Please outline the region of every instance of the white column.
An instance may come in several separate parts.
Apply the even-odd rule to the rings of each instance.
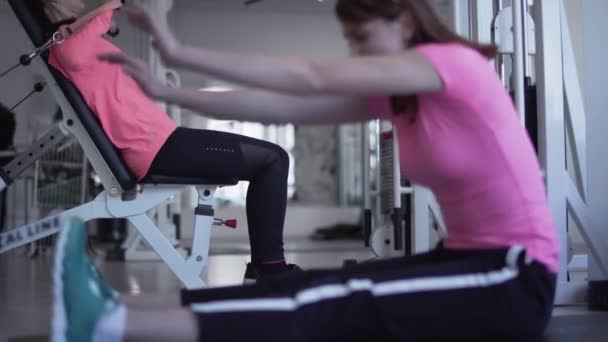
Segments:
[[[539,132],[539,151],[541,163],[545,171],[549,202],[558,231],[561,250],[559,282],[566,282],[567,252],[567,218],[565,172],[565,138],[563,74],[561,33],[561,5],[559,1],[551,0],[537,0],[536,5],[537,49],[538,108]]]
[[[587,114],[587,137],[588,185],[588,201],[591,229],[596,235],[595,239],[598,243],[599,251],[605,263],[608,262],[608,196],[606,192],[608,188],[608,160],[606,152],[606,132],[608,128],[608,116],[606,110],[608,106],[608,96],[606,96],[606,80],[608,80],[608,68],[606,64],[608,57],[608,46],[599,42],[605,41],[608,12],[608,3],[604,0],[583,0],[584,49],[585,73],[584,77],[586,94],[585,95],[585,102]],[[596,267],[594,260],[590,259],[589,272],[590,280],[608,280],[608,274],[602,275]]]
[[[521,121],[525,126],[525,107],[524,60],[524,36],[523,27],[524,9],[520,0],[514,0],[512,5],[513,15],[513,41],[514,45],[513,54],[513,68],[512,79],[515,95],[515,101],[517,110],[520,116]]]
[[[492,1],[484,0],[470,0],[470,6],[471,36],[472,40],[483,43],[492,43],[492,36],[491,31],[494,14],[494,5]]]

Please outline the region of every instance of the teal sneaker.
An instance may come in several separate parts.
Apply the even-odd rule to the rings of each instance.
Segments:
[[[117,293],[108,284],[89,257],[87,253],[87,234],[85,224],[79,219],[72,219],[66,223],[64,228],[61,232],[55,255],[53,279],[54,285],[53,297],[54,297],[51,341],[56,342],[83,342],[92,341],[97,322],[105,315],[116,309],[119,305]]]

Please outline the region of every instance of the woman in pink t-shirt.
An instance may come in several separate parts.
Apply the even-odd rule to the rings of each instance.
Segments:
[[[226,119],[280,123],[337,123],[378,119],[390,120],[398,130],[402,171],[411,182],[427,186],[435,193],[444,214],[448,235],[436,249],[423,254],[363,264],[342,270],[305,272],[244,288],[214,289],[182,292],[182,304],[190,306],[166,316],[160,311],[138,312],[138,305],[151,304],[140,298],[106,299],[113,305],[85,312],[77,305],[68,304],[83,293],[66,291],[54,299],[61,312],[68,312],[69,326],[90,322],[92,336],[111,336],[113,342],[125,337],[193,341],[224,341],[253,337],[260,341],[317,340],[442,340],[451,338],[468,341],[520,340],[541,336],[551,315],[558,267],[558,244],[537,157],[511,100],[491,64],[497,48],[467,41],[448,30],[425,0],[337,0],[336,11],[353,56],[333,63],[315,60],[242,56],[180,45],[165,25],[155,22],[143,8],[130,9],[131,22],[151,35],[166,64],[188,69],[247,86],[250,90],[217,94],[170,88],[154,79],[143,63],[119,53],[103,54],[99,59],[122,66],[150,96]],[[56,278],[67,285],[99,277],[65,262],[65,272]],[[63,252],[79,244],[78,229],[65,229]],[[89,294],[84,302],[93,306],[97,299]]]
[[[118,149],[134,176],[139,180],[152,176],[166,176],[179,178],[206,179],[218,184],[235,180],[249,181],[246,207],[251,249],[252,262],[247,266],[245,281],[250,282],[260,278],[300,270],[296,265],[286,263],[283,248],[283,231],[287,201],[287,184],[290,160],[287,153],[278,145],[244,136],[215,131],[193,129],[178,127],[162,109],[144,93],[133,79],[124,73],[121,67],[97,60],[97,55],[103,53],[121,53],[120,49],[106,38],[106,33],[114,34],[116,29],[112,27],[113,8],[121,5],[120,0],[109,0],[98,10],[98,14],[70,36],[63,44],[51,47],[48,63],[75,84],[84,99],[97,116],[107,136]],[[49,37],[61,26],[72,22],[84,9],[83,0],[28,0],[37,12]],[[218,106],[214,110],[223,111]]]

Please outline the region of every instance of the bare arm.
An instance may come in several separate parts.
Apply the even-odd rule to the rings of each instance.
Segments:
[[[260,122],[266,124],[335,124],[358,121],[365,121],[371,119],[364,103],[360,99],[334,96],[313,96],[303,97],[286,95],[269,91],[253,90],[246,90],[223,92],[208,92],[179,88],[165,88],[160,93],[158,98],[170,103],[176,104],[194,111],[220,119],[227,119],[241,121]]]
[[[370,57],[349,58],[334,62],[325,62],[312,60],[239,55],[189,47],[180,47],[173,53],[172,62],[174,66],[195,70],[231,82],[277,91],[299,94],[326,94],[349,95],[384,94],[411,94],[441,90],[442,83],[433,66],[419,52],[407,52],[399,55]]]
[[[99,59],[111,63],[121,65],[125,73],[133,78],[147,95],[153,98],[176,104],[194,111],[218,118],[223,119],[279,124],[283,123],[306,124],[335,124],[345,122],[364,121],[372,118],[363,99],[358,97],[353,97],[330,95],[320,96],[298,96],[263,90],[248,90],[224,92],[206,92],[202,91],[168,87],[153,76],[144,62],[121,53],[111,53],[98,56]]]

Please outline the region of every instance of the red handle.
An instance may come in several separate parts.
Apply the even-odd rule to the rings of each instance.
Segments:
[[[225,226],[231,228],[236,229],[237,227],[237,221],[236,219],[232,219],[230,220],[226,220],[224,223]]]

